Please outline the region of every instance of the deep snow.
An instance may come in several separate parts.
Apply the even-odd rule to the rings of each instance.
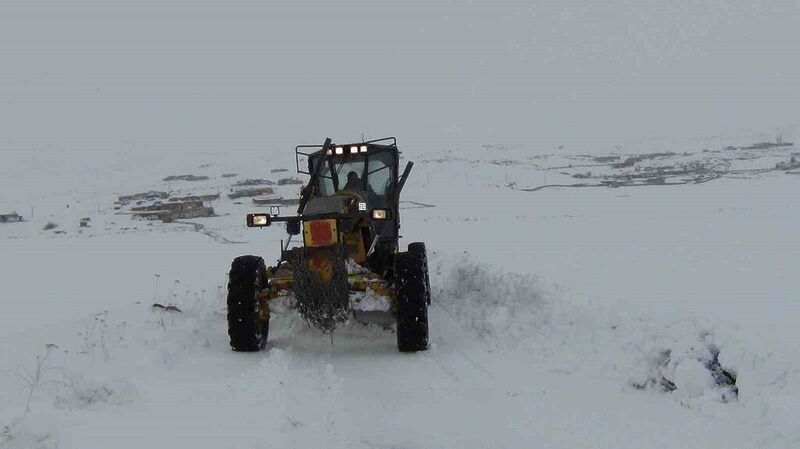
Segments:
[[[329,338],[309,328],[292,312],[274,316],[269,351],[257,354],[232,353],[227,346],[224,313],[224,287],[231,258],[247,252],[275,259],[282,229],[247,230],[242,222],[250,204],[235,205],[223,195],[237,179],[267,176],[270,168],[292,167],[291,153],[202,154],[191,157],[114,153],[80,160],[48,150],[8,159],[2,178],[4,197],[22,214],[33,205],[35,216],[27,222],[0,226],[2,263],[0,337],[0,444],[9,448],[176,447],[607,447],[791,447],[800,443],[797,406],[800,399],[800,350],[796,330],[798,277],[792,274],[799,261],[797,175],[775,172],[694,185],[583,189],[568,188],[525,192],[506,187],[512,184],[536,185],[569,158],[536,154],[523,147],[474,147],[428,152],[404,147],[404,157],[418,161],[404,195],[402,241],[426,240],[429,246],[434,303],[431,310],[432,348],[423,354],[398,354],[392,332],[351,322]],[[118,194],[162,188],[179,194],[221,192],[224,198],[212,204],[220,216],[186,221],[204,226],[136,222],[110,208]],[[716,356],[720,366],[736,374],[738,395],[716,385],[706,365]],[[159,179],[178,172],[209,175],[209,181],[164,183]],[[758,166],[787,158],[793,148],[741,163]],[[30,381],[38,358],[46,356],[39,382]],[[152,309],[153,302],[177,305],[181,313]],[[46,222],[56,222],[63,234],[41,230]],[[93,226],[79,231],[78,220],[90,215]],[[278,188],[285,197],[296,193],[297,185]],[[240,173],[237,178],[222,178],[221,173]],[[678,389],[665,391],[665,378]]]
[[[704,184],[611,188],[537,188],[543,185],[593,183],[620,170],[635,177],[652,168],[703,163],[716,170],[765,170],[787,162],[796,148],[750,151],[723,148],[798,137],[798,2],[793,0],[569,1],[430,0],[401,2],[204,0],[2,0],[0,9],[0,213],[19,212],[27,221],[0,225],[0,448],[312,447],[775,448],[800,447],[800,335],[797,330],[800,257],[798,171],[732,172]],[[235,355],[226,347],[224,288],[231,259],[246,252],[276,258],[281,229],[247,230],[242,218],[256,206],[225,198],[236,180],[293,174],[293,145],[321,142],[327,134],[340,142],[397,135],[405,158],[417,161],[402,204],[404,242],[427,240],[433,272],[432,347],[426,354],[398,355],[391,331],[349,323],[329,340],[289,313],[275,316],[269,352]],[[118,195],[164,189],[176,195],[221,193],[216,217],[166,224],[135,221],[111,208]],[[621,170],[590,160],[597,155],[621,156],[668,151]],[[185,174],[208,176],[209,180],[161,182],[164,177]],[[280,186],[276,193],[292,198],[298,186]],[[153,302],[177,306],[182,312],[151,308]],[[718,385],[722,377],[733,375],[737,385]],[[92,227],[78,228],[86,216]]]

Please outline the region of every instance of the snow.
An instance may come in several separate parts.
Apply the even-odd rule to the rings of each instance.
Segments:
[[[358,292],[351,297],[351,306],[354,310],[367,311],[388,311],[390,308],[390,299],[384,296],[377,294],[370,289],[364,292]]]
[[[7,447],[174,447],[175,441],[200,447],[578,447],[790,447],[798,442],[796,403],[800,403],[800,348],[795,328],[797,279],[790,271],[800,260],[795,227],[800,211],[794,199],[797,177],[779,171],[741,178],[724,178],[697,185],[519,191],[504,187],[513,182],[535,184],[547,167],[563,165],[562,156],[542,155],[533,167],[525,148],[492,149],[472,148],[421,155],[410,147],[403,156],[418,160],[405,194],[402,210],[404,244],[421,239],[427,242],[433,295],[430,351],[413,355],[397,353],[393,331],[350,321],[329,337],[309,327],[289,307],[275,307],[268,350],[254,355],[230,352],[225,328],[224,291],[230,259],[247,252],[275,259],[283,228],[245,229],[243,219],[252,206],[223,198],[212,203],[220,216],[169,224],[136,222],[110,208],[118,194],[166,188],[176,194],[225,192],[234,181],[220,176],[230,171],[258,178],[280,163],[253,169],[254,161],[207,153],[201,160],[161,157],[158,173],[141,166],[122,167],[114,157],[87,165],[99,173],[124,173],[83,179],[72,170],[47,170],[48,183],[40,183],[38,170],[28,178],[6,178],[2,187],[15,202],[36,207],[33,220],[0,227],[4,313],[0,317],[0,443]],[[190,186],[161,183],[162,173],[209,174],[211,179]],[[45,153],[30,160],[38,165],[81,166],[87,163]],[[29,380],[47,344],[54,344],[38,382]],[[751,167],[770,165],[793,149],[750,160]],[[735,389],[717,382],[722,369],[736,376]],[[46,221],[58,222],[64,235],[41,230]],[[276,186],[283,197],[296,196],[296,186]],[[77,216],[91,216],[92,228],[79,228]],[[177,306],[182,312],[151,308],[156,303]]]
[[[4,0],[0,6],[0,213],[17,211],[26,221],[0,225],[0,449],[335,447],[339,448],[800,448],[800,306],[799,176],[774,168],[798,156],[798,146],[757,150],[723,148],[799,138],[797,60],[800,41],[796,2],[739,0],[720,2],[471,2],[293,2],[130,2]],[[278,179],[294,176],[294,144],[320,144],[328,135],[341,143],[397,135],[404,159],[417,162],[402,195],[402,242],[426,241],[431,274],[431,348],[425,353],[399,354],[393,331],[351,320],[329,336],[310,328],[281,298],[274,304],[268,349],[255,355],[230,352],[225,321],[225,289],[230,261],[241,254],[261,254],[269,264],[277,259],[284,228],[247,229],[243,216],[266,208],[227,197],[238,180],[268,178],[278,197],[297,198],[299,185],[278,185]],[[176,196],[219,194],[214,216],[169,223],[137,221],[113,208],[118,196],[156,190]],[[609,176],[705,164],[709,182],[618,187],[538,187],[607,181]],[[597,156],[640,157],[635,167],[619,169],[592,159]],[[366,293],[362,307],[384,310],[386,304]],[[691,175],[670,174],[665,182],[684,182]],[[185,173],[199,181],[161,181]],[[155,302],[181,311],[154,308]]]
[[[685,359],[676,366],[674,376],[677,390],[682,395],[691,398],[702,396],[705,392],[713,389],[715,384],[714,380],[707,368],[699,361],[694,359]]]

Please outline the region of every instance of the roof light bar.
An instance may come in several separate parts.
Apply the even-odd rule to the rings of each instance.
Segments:
[[[331,155],[342,155],[347,154],[356,155],[360,153],[368,153],[368,145],[364,144],[353,144],[351,145],[337,146],[326,149],[326,154],[330,156]]]

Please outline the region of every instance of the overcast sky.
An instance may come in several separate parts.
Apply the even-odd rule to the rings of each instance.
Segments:
[[[379,1],[153,0],[1,0],[0,5],[0,149],[50,148],[103,150],[108,148],[236,150],[319,142],[327,135],[343,141],[392,134],[413,145],[432,145],[533,142],[538,145],[607,143],[626,139],[670,136],[685,137],[767,131],[800,123],[800,3],[796,1],[473,1]]]

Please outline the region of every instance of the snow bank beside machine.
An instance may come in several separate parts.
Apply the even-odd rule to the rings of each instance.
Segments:
[[[537,278],[484,267],[474,261],[444,262],[445,258],[438,258],[433,282],[438,303],[490,346],[526,352],[528,356],[541,359],[563,373],[616,378],[620,388],[632,391],[643,390],[641,394],[655,394],[675,403],[713,416],[758,421],[768,430],[789,439],[800,438],[796,425],[798,414],[791,405],[800,402],[800,344],[745,333],[732,322],[701,320],[691,317],[677,320],[637,314],[638,308],[621,303],[610,306],[547,284]]]

